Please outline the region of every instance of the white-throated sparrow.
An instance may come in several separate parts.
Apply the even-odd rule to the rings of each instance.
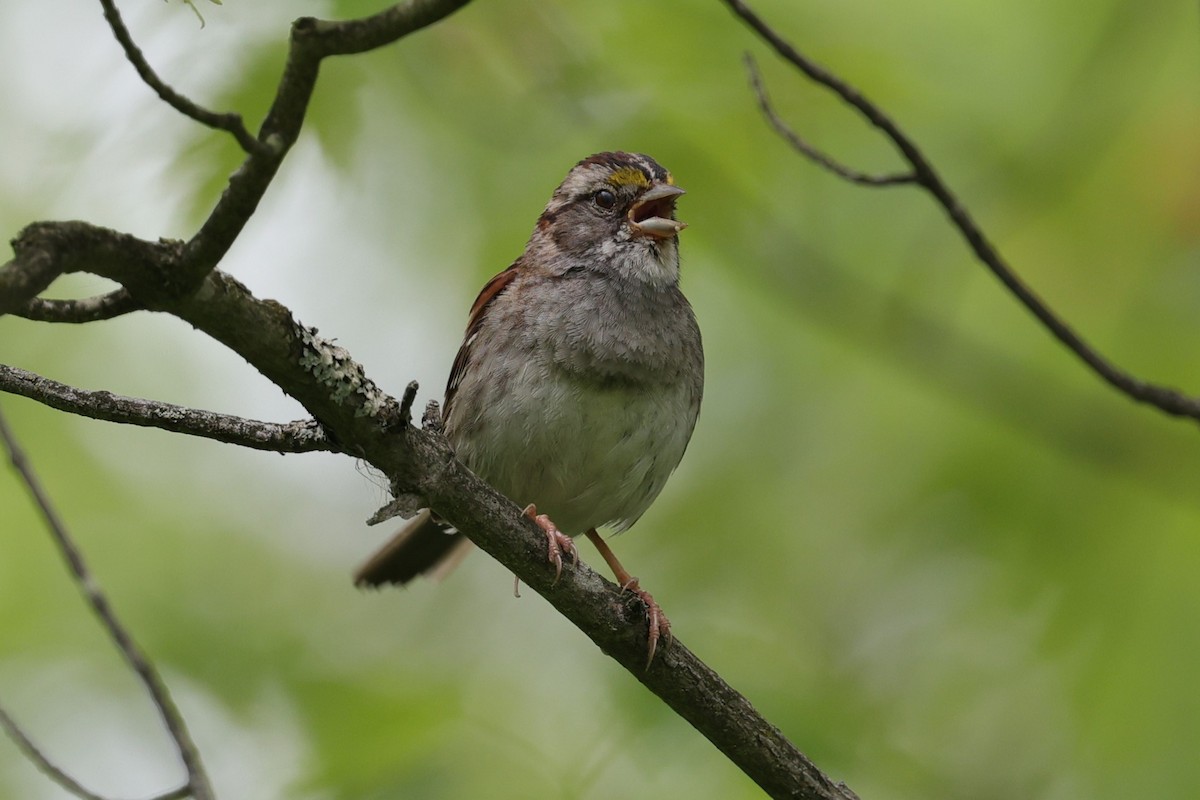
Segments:
[[[624,531],[646,511],[682,458],[700,410],[703,385],[703,357],[700,333],[692,309],[679,288],[678,232],[686,225],[674,219],[675,201],[682,193],[666,170],[646,155],[616,152],[596,154],[578,163],[552,195],[519,259],[487,283],[472,306],[464,340],[453,363],[443,406],[444,429],[458,456],[471,470],[525,508],[547,534],[549,560],[561,571],[563,553],[576,557],[571,536],[586,534],[609,564],[622,587],[636,593],[646,605],[651,659],[660,636],[669,636],[669,623],[654,599],[630,576],[595,529],[605,525]],[[445,563],[466,539],[423,511],[356,572],[357,585],[402,584]]]

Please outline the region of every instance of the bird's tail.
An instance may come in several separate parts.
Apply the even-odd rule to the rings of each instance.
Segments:
[[[470,540],[444,523],[434,519],[430,510],[424,509],[411,519],[381,548],[374,554],[355,572],[354,581],[358,587],[376,587],[386,584],[402,585],[423,574],[439,579],[449,573],[470,551]]]

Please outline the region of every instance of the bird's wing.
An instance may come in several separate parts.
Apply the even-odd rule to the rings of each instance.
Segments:
[[[479,294],[471,308],[468,322],[463,341],[455,357],[448,380],[442,409],[443,419],[448,419],[451,406],[463,376],[473,343],[485,318],[486,311],[493,301],[510,286],[518,273],[519,261],[488,281]]]

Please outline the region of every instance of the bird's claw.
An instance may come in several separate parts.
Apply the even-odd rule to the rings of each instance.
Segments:
[[[627,591],[636,596],[644,604],[648,625],[648,635],[647,639],[648,651],[646,665],[647,669],[652,662],[660,639],[669,643],[672,637],[670,621],[649,592],[641,588],[636,577],[632,577],[620,586],[623,593]]]
[[[548,561],[555,566],[555,578],[552,585],[556,585],[561,576],[563,565],[563,553],[568,554],[572,566],[578,565],[578,553],[572,538],[560,532],[553,522],[546,514],[538,514],[535,504],[530,504],[523,511],[524,515],[533,520],[545,534],[547,538]]]

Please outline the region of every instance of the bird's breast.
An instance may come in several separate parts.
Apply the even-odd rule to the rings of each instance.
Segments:
[[[528,364],[511,372],[503,386],[475,387],[468,397],[461,391],[447,429],[457,453],[470,468],[518,504],[534,503],[568,534],[577,535],[593,527],[613,524],[622,529],[633,523],[651,503],[683,456],[698,410],[698,400],[680,384],[660,384],[652,388],[623,376],[595,382],[544,364]]]

